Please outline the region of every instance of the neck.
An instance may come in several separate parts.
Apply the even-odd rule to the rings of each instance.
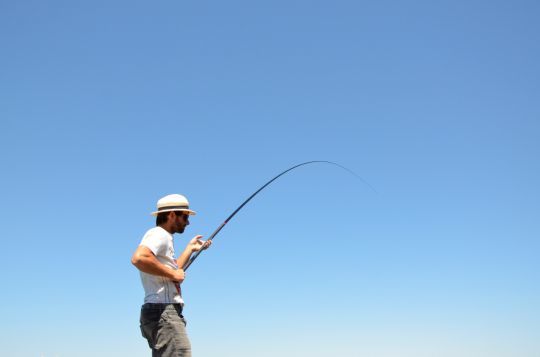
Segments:
[[[174,231],[173,231],[171,226],[167,224],[161,224],[163,225],[158,225],[162,228],[171,234],[171,235],[174,234]]]

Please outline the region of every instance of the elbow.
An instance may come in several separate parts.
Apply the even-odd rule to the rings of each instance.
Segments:
[[[133,255],[131,259],[131,263],[136,267],[138,267],[140,264],[142,260],[140,256],[138,255]]]

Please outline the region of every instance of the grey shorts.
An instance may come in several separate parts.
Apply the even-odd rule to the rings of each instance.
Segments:
[[[182,315],[182,309],[180,304],[145,304],[141,307],[140,326],[142,335],[146,338],[151,349],[153,357],[191,357],[191,345],[186,332],[186,322]]]

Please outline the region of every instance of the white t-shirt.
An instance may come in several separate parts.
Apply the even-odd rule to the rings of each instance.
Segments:
[[[142,283],[145,293],[144,303],[178,303],[183,304],[184,302],[174,282],[164,277],[148,274],[141,271],[140,274]],[[163,228],[156,226],[146,232],[140,244],[150,249],[159,261],[163,264],[175,270],[178,268],[176,262],[173,241],[173,236]]]

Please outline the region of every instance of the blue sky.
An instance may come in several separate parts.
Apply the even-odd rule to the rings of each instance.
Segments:
[[[32,1],[0,2],[0,115],[2,182],[0,186],[3,241],[0,347],[4,356],[149,356],[149,351],[137,328],[143,294],[138,274],[129,261],[144,232],[154,225],[150,214],[161,195],[184,193],[198,213],[184,235],[176,236],[177,251],[195,234],[209,235],[239,204],[268,179],[290,166],[309,160],[333,160],[354,170],[378,190],[378,195],[347,173],[329,165],[304,166],[277,181],[241,211],[190,269],[183,287],[189,331],[196,356],[390,356],[531,357],[540,355],[539,223],[540,135],[540,6],[534,1],[270,1],[187,2],[183,1]]]

